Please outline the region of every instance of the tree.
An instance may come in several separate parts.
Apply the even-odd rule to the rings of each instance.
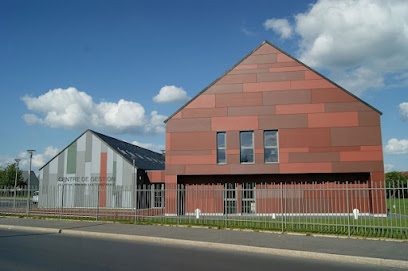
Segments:
[[[16,176],[16,165],[14,164],[10,164],[4,169],[0,169],[0,186],[14,187],[14,184]],[[17,173],[17,185],[20,186],[24,185],[24,183],[22,175],[22,171],[19,169]]]
[[[401,172],[393,171],[385,174],[386,185],[387,189],[387,196],[388,198],[392,197],[399,198],[403,198],[401,197],[407,198],[408,194],[407,187],[408,178],[403,174]]]

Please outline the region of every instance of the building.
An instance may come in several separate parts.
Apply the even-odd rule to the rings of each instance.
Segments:
[[[303,186],[305,194],[312,183],[316,187],[346,188],[346,181],[360,181],[359,187],[379,187],[383,185],[384,173],[380,118],[381,112],[317,72],[271,44],[265,41],[166,120],[166,156],[165,179],[166,189],[178,185],[183,185],[183,190],[171,193],[166,191],[166,214],[192,214],[196,208],[207,214],[258,214],[279,213],[283,202],[272,203],[274,196],[261,193],[262,189],[277,187],[282,184]],[[378,209],[374,201],[384,196],[377,189],[375,193],[366,196],[350,195],[361,207],[360,212],[384,212],[384,208]],[[350,213],[353,207],[331,206],[333,212]],[[197,184],[201,191],[219,191],[197,197]],[[298,195],[285,195],[285,200],[302,197]],[[317,196],[322,201],[336,196]],[[192,202],[190,193],[196,193]],[[293,214],[302,212],[294,209]]]
[[[35,175],[34,171],[31,171],[30,182],[30,186],[33,187],[38,187],[39,185],[39,181],[36,175]],[[22,178],[25,185],[28,185],[28,172],[30,171],[26,170],[28,171],[22,171]]]
[[[91,130],[87,130],[41,168],[39,174],[40,188],[39,207],[48,207],[62,206],[67,207],[95,207],[118,208],[132,208],[135,204],[135,195],[133,187],[137,185],[141,187],[150,183],[149,175],[161,179],[165,164],[163,155],[111,137],[101,134]],[[158,204],[145,201],[141,195],[138,199],[138,207],[143,208]],[[155,188],[162,190],[162,186],[158,183]],[[159,198],[159,205],[162,205]]]

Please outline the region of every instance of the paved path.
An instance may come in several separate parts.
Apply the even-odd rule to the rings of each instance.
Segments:
[[[396,241],[372,240],[368,240],[338,237],[310,236],[295,234],[286,234],[231,230],[224,230],[188,227],[140,225],[79,221],[57,220],[28,219],[20,218],[0,217],[0,229],[13,229],[13,227],[26,227],[42,230],[45,228],[66,233],[82,235],[86,234],[96,237],[105,235],[119,238],[123,235],[125,239],[133,236],[138,238],[143,237],[156,238],[156,242],[165,242],[166,239],[188,241],[192,244],[199,244],[204,243],[233,245],[232,248],[248,246],[263,249],[293,251],[294,257],[300,252],[317,253],[328,255],[332,255],[333,260],[339,259],[339,255],[363,257],[404,261],[408,268],[408,242]]]

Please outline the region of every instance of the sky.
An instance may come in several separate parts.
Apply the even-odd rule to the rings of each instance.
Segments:
[[[42,0],[34,1],[0,0],[0,114],[2,118],[0,129],[0,166],[4,167],[21,157],[20,168],[28,169],[28,149],[35,149],[32,165],[35,172],[88,128],[140,146],[159,151],[165,148],[165,119],[263,42],[267,40],[329,78],[382,112],[382,135],[386,170],[408,171],[408,1],[389,0],[299,1],[228,1],[166,1]]]

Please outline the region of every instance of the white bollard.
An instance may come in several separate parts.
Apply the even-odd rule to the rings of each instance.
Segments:
[[[201,211],[199,211],[201,210],[197,208],[195,211],[196,215],[196,219],[199,219]]]
[[[355,208],[354,210],[353,208],[353,215],[355,220],[358,220],[359,214],[359,210]]]

